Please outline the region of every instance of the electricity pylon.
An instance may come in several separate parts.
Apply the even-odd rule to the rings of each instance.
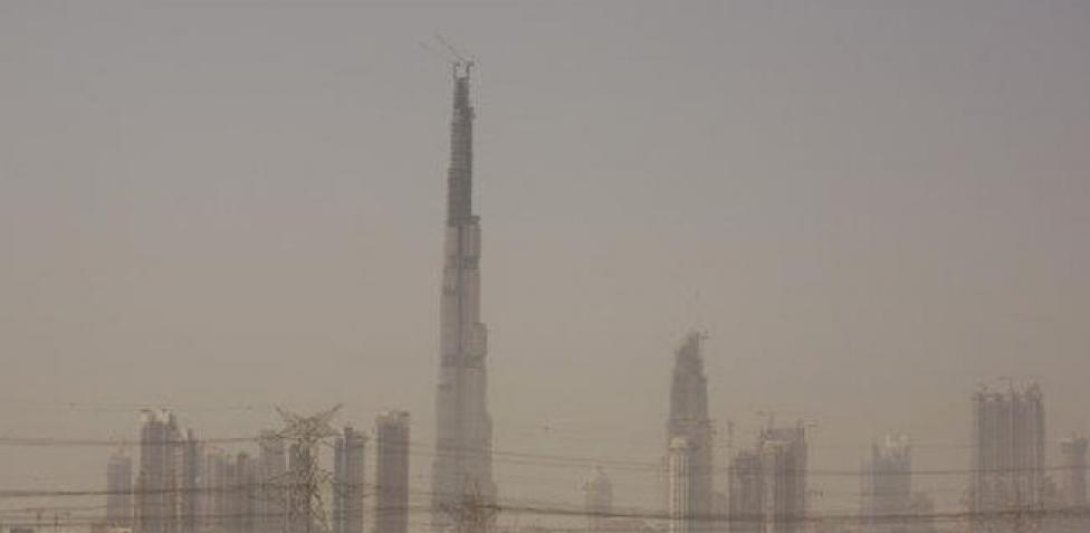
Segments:
[[[288,470],[283,481],[287,487],[286,502],[287,519],[285,525],[287,533],[328,533],[330,530],[322,497],[322,489],[330,480],[331,474],[320,467],[318,450],[321,442],[338,434],[330,424],[331,420],[341,408],[340,404],[305,418],[277,406],[277,411],[285,423],[285,427],[276,433],[276,437],[286,441],[288,450]]]

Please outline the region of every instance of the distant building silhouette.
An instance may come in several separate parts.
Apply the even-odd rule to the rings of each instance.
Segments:
[[[1062,472],[1063,478],[1062,489],[1062,500],[1065,505],[1074,507],[1087,505],[1087,496],[1086,477],[1088,440],[1081,436],[1073,435],[1061,441]]]
[[[105,524],[110,527],[119,528],[132,528],[134,510],[133,503],[133,461],[131,457],[119,450],[110,456],[106,472],[107,499]]]
[[[179,533],[181,510],[180,492],[182,453],[182,438],[175,416],[169,410],[143,410],[143,423],[141,428],[139,470],[136,483],[136,533]]]
[[[344,427],[343,434],[334,441],[334,460],[332,533],[363,533],[364,509],[363,511],[365,464],[365,436],[351,427]]]
[[[286,510],[287,498],[287,453],[285,443],[274,431],[263,431],[258,438],[258,456],[256,468],[257,498],[255,509],[257,521],[256,527],[259,533],[274,533],[284,531],[287,514]]]
[[[612,482],[601,467],[596,467],[591,476],[582,486],[584,494],[584,508],[587,514],[587,530],[592,533],[607,531],[613,503],[613,487]]]
[[[801,422],[794,427],[774,428],[770,427],[763,430],[754,449],[741,451],[733,458],[730,470],[730,506],[729,513],[730,531],[752,533],[794,533],[806,530],[807,496],[807,462],[808,450],[804,427]]]
[[[869,458],[864,465],[862,483],[861,518],[867,533],[909,533],[913,530],[907,522],[896,519],[911,513],[913,502],[911,470],[912,470],[912,457],[910,444],[908,438],[902,435],[888,435],[881,444],[873,444]]]
[[[670,444],[667,457],[669,533],[694,533],[698,518],[693,508],[692,487],[694,456],[694,448],[685,437],[675,437]]]
[[[674,445],[679,438],[685,441],[687,462],[684,492],[689,520],[686,524],[694,531],[714,530],[713,451],[713,437],[707,398],[707,379],[704,373],[702,349],[702,335],[697,332],[689,332],[676,351],[670,390],[669,415],[666,434],[669,460],[673,460],[675,455]],[[668,478],[671,492],[682,487],[673,487],[673,483],[682,481],[669,474]]]
[[[1045,506],[1045,416],[1043,394],[1035,382],[1023,387],[1009,386],[1008,390],[1000,392],[982,388],[973,395],[973,441],[972,476],[969,493],[969,507],[973,518],[971,526],[974,532],[998,532],[1038,530],[1040,526],[1040,512]]]
[[[202,499],[199,491],[203,465],[203,449],[193,430],[188,430],[185,438],[181,445],[182,460],[181,493],[181,533],[197,533],[201,531]]]
[[[376,449],[376,488],[374,533],[407,533],[408,529],[410,417],[406,411],[388,411],[377,416],[375,433]]]
[[[257,509],[257,464],[246,451],[233,454],[220,450],[210,450],[204,455],[205,467],[202,486],[208,497],[203,500],[202,530],[229,533],[257,533],[258,522]]]

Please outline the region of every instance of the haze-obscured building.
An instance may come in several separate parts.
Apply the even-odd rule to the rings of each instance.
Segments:
[[[494,503],[497,491],[492,472],[492,420],[488,409],[487,388],[487,328],[481,318],[481,224],[472,207],[473,163],[473,125],[475,111],[470,100],[470,72],[473,63],[461,62],[455,65],[452,121],[450,128],[450,158],[447,180],[447,215],[440,301],[440,368],[436,399],[436,448],[432,471],[432,523],[436,530],[443,531],[454,527],[458,508],[469,498]]]
[[[364,515],[363,507],[365,474],[365,436],[351,427],[345,427],[342,433],[334,442],[334,466],[332,520],[332,533],[363,533]]]
[[[694,533],[698,518],[693,511],[692,486],[693,448],[685,437],[675,437],[670,444],[667,459],[669,533]]]
[[[684,490],[671,484],[682,481],[668,473],[668,492],[685,494],[685,508],[689,514],[685,526],[695,531],[711,530],[715,528],[713,476],[713,458],[714,450],[712,426],[709,416],[707,393],[707,379],[704,372],[702,348],[703,335],[695,331],[688,333],[675,353],[671,383],[666,436],[668,463],[675,457],[674,445],[681,439],[685,442],[687,467],[684,482],[688,484]],[[673,506],[673,496],[669,497]]]
[[[749,533],[792,533],[805,531],[807,527],[807,466],[808,450],[804,425],[800,422],[795,427],[767,428],[762,431],[753,450],[742,450],[733,459],[729,470],[730,480],[730,506],[729,515],[730,531]]]
[[[131,457],[119,450],[110,456],[106,472],[106,484],[107,492],[105,525],[117,528],[132,528],[134,510],[133,503],[133,461]]]
[[[613,487],[612,482],[601,467],[596,467],[588,480],[583,484],[582,489],[584,496],[584,509],[587,515],[587,531],[594,533],[599,533],[607,530],[610,516],[612,512],[613,498]]]
[[[1062,500],[1065,505],[1073,507],[1083,506],[1087,505],[1087,496],[1086,477],[1088,440],[1081,436],[1073,435],[1060,442],[1061,458],[1061,471],[1063,481],[1061,487]]]
[[[903,435],[888,435],[883,442],[872,445],[870,458],[864,463],[861,492],[861,520],[867,533],[910,533],[912,529],[905,519],[898,519],[906,516],[911,512],[913,501],[911,472],[912,468],[911,446],[907,437]]]
[[[136,482],[135,517],[137,533],[179,533],[181,510],[180,488],[181,484],[182,436],[174,414],[166,410],[155,410],[150,409],[142,411],[142,425],[140,433],[140,450],[139,469]]]
[[[1043,395],[1037,384],[1031,383],[1021,388],[1013,384],[1003,391],[996,391],[983,387],[973,395],[973,416],[971,481],[969,491],[969,508],[972,518],[971,529],[975,532],[1007,532],[1040,529],[1040,518],[1046,502],[1045,453],[1045,415]]]
[[[201,531],[202,519],[202,500],[200,492],[201,480],[203,473],[203,448],[194,431],[190,429],[187,432],[181,448],[182,459],[181,492],[180,498],[181,510],[181,533],[197,533]]]
[[[203,531],[222,533],[258,533],[257,498],[257,466],[251,456],[245,452],[231,453],[221,450],[212,449],[204,455],[205,469],[203,475],[202,492],[207,496],[201,500],[204,511],[200,524]]]
[[[376,460],[375,526],[374,533],[408,533],[410,416],[406,411],[387,411],[377,417],[375,434]]]

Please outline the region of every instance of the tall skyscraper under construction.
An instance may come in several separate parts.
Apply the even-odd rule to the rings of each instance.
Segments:
[[[1000,392],[982,388],[973,395],[973,457],[969,504],[973,518],[972,529],[977,532],[999,532],[1029,530],[1039,526],[1039,514],[1045,503],[1045,419],[1043,393],[1034,382],[1023,387],[1011,386],[1005,391]]]
[[[432,474],[432,504],[433,520],[439,530],[449,529],[458,508],[470,500],[489,502],[495,500],[496,490],[492,475],[492,422],[488,411],[486,370],[487,330],[480,317],[480,277],[481,231],[479,221],[472,208],[473,145],[472,141],[474,110],[470,102],[470,72],[473,63],[454,64],[454,87],[450,158],[447,180],[447,215],[440,309],[440,369],[436,402],[437,442]]]
[[[684,492],[687,502],[685,507],[690,515],[687,519],[692,531],[707,531],[715,528],[713,507],[715,498],[713,491],[713,439],[711,422],[708,413],[707,384],[701,351],[703,338],[700,333],[690,332],[676,351],[671,384],[669,418],[667,422],[667,432],[668,462],[676,459],[677,452],[673,448],[679,438],[687,444],[685,453],[687,463]],[[670,486],[682,481],[667,473]],[[675,492],[677,486],[667,492]]]
[[[375,521],[374,533],[408,533],[409,497],[409,467],[410,417],[407,411],[386,411],[376,418],[375,442],[376,452]]]
[[[343,434],[334,441],[334,461],[332,533],[363,533],[364,466],[365,462],[365,436],[351,427],[344,427]]]

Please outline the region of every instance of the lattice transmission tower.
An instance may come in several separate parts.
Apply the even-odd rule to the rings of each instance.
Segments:
[[[330,529],[322,495],[324,487],[330,483],[332,475],[319,464],[319,449],[322,443],[338,434],[329,423],[342,406],[338,405],[310,416],[303,416],[277,407],[277,411],[284,421],[285,427],[275,433],[275,437],[284,441],[288,452],[288,468],[282,480],[277,480],[285,489],[282,499],[287,516],[283,526],[287,533],[329,533]]]

